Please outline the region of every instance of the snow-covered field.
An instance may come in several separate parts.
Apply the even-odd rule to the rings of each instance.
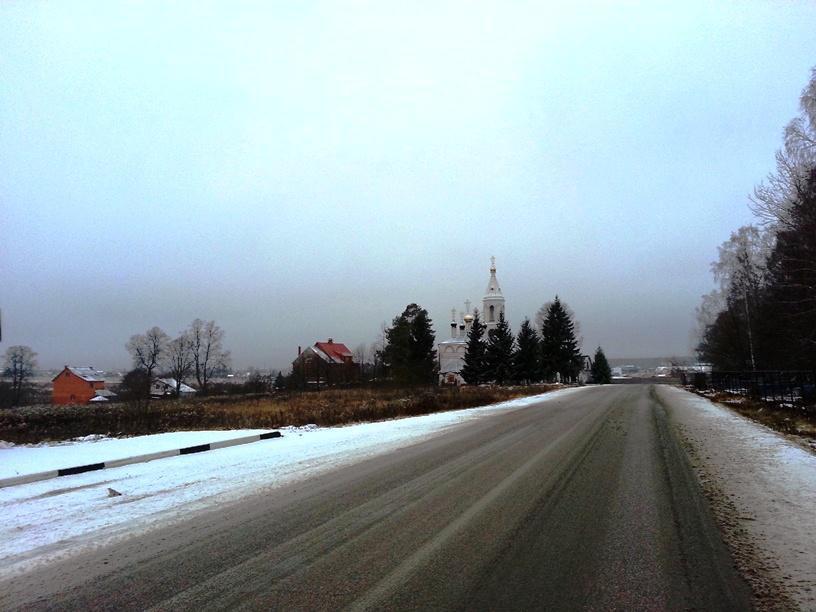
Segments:
[[[816,610],[816,455],[788,440],[784,436],[708,400],[673,387],[658,387],[674,408],[672,415],[696,451],[704,478],[710,478],[734,510],[726,529],[739,540],[746,535],[760,558],[758,562],[782,584],[802,610]]]
[[[476,408],[380,422],[330,428],[282,428],[283,437],[250,444],[48,480],[0,489],[0,576],[15,573],[37,563],[62,558],[156,526],[187,518],[190,514],[265,489],[274,488],[427,439],[461,423],[506,410],[516,409],[581,391],[578,387]],[[186,432],[112,440],[93,440],[49,446],[16,446],[0,448],[1,477],[67,467],[248,435],[261,430],[243,430],[230,432]],[[107,488],[121,492],[122,496],[108,497]]]

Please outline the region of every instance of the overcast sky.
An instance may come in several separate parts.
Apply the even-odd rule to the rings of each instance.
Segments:
[[[437,2],[29,2],[0,3],[0,307],[4,319],[1,351],[13,344],[31,345],[43,367],[86,364],[111,368],[130,365],[124,346],[130,336],[156,324],[174,335],[197,316],[221,324],[236,366],[287,367],[299,347],[330,336],[351,346],[374,341],[381,327],[414,301],[429,310],[440,340],[448,335],[449,310],[470,299],[479,305],[488,280],[489,257],[494,254],[513,329],[557,293],[577,313],[587,353],[600,344],[613,358],[690,354],[695,305],[712,286],[709,264],[731,231],[751,220],[746,195],[771,169],[784,126],[797,112],[798,97],[816,63],[816,2],[575,4]]]

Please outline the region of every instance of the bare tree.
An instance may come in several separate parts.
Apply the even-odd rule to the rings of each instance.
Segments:
[[[190,332],[182,332],[179,337],[175,338],[167,344],[166,354],[167,370],[170,375],[174,380],[176,397],[180,396],[180,392],[181,386],[194,370],[195,358],[193,347],[193,340]]]
[[[12,389],[12,399],[13,405],[19,405],[22,398],[26,383],[31,376],[37,365],[36,358],[37,353],[27,346],[16,345],[8,348],[4,356],[3,375],[11,379]]]
[[[380,330],[375,341],[370,344],[369,353],[373,361],[372,368],[372,378],[375,382],[377,379],[378,371],[382,376],[383,353],[386,343],[386,335],[388,327],[385,321],[383,321],[380,326]]]
[[[197,318],[191,323],[188,333],[192,341],[193,364],[195,376],[202,393],[207,394],[209,382],[216,370],[229,367],[230,359],[230,352],[224,350],[222,344],[224,332],[213,320],[206,322]]]
[[[773,232],[761,229],[751,225],[741,227],[731,234],[730,238],[718,248],[718,260],[712,263],[711,267],[714,278],[719,283],[721,291],[726,297],[735,291],[743,291],[747,288],[757,288],[767,281],[767,260],[772,250],[774,241]]]
[[[698,319],[705,318],[709,326],[719,313],[726,308],[737,310],[745,317],[747,342],[752,370],[756,368],[756,358],[754,342],[754,320],[760,291],[768,279],[767,261],[773,245],[773,232],[767,229],[763,230],[751,225],[741,227],[731,234],[730,238],[719,247],[719,259],[711,265],[714,277],[720,286],[720,290],[704,297],[703,303],[698,311]],[[716,307],[721,309],[717,312],[713,312]],[[703,327],[702,334],[707,330]]]
[[[369,379],[371,372],[371,364],[368,363],[368,347],[366,343],[361,343],[353,350],[353,358],[359,368],[360,380],[364,381]]]
[[[360,343],[353,351],[354,360],[361,366],[365,364],[368,358],[367,346],[366,343]]]
[[[750,197],[749,207],[754,214],[761,219],[763,224],[773,227],[789,228],[791,223],[790,210],[796,200],[798,194],[804,183],[804,169],[795,155],[791,155],[787,150],[783,149],[776,152],[776,171],[768,175],[765,181],[756,186],[753,193]]]
[[[696,327],[692,330],[690,335],[692,346],[697,347],[702,341],[709,326],[714,324],[718,316],[726,308],[726,297],[722,290],[716,289],[702,296],[700,305],[695,308]]]
[[[154,326],[144,334],[139,334],[133,335],[127,343],[126,348],[131,355],[134,367],[139,368],[145,371],[152,384],[154,373],[159,366],[164,356],[170,339],[168,335],[158,327]]]
[[[751,210],[768,225],[790,228],[791,221],[790,214],[791,208],[805,187],[809,173],[816,164],[816,68],[813,68],[809,83],[802,92],[800,99],[800,114],[787,125],[784,132],[784,147],[776,153],[776,171],[768,175],[766,181],[755,187],[750,206]]]

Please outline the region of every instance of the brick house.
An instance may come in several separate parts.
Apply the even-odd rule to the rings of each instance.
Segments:
[[[102,371],[96,370],[92,367],[74,367],[66,366],[53,380],[52,403],[57,405],[80,404],[85,404],[93,402],[107,401],[116,395],[106,389]]]
[[[354,362],[353,355],[344,343],[335,343],[330,337],[327,342],[317,342],[313,345],[299,352],[298,357],[292,362],[293,371],[296,380],[304,386],[313,386],[345,384],[356,382],[360,377],[360,365]]]

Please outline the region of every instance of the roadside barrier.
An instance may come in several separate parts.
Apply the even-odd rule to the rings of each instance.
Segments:
[[[0,488],[7,487],[93,471],[109,468],[113,468],[176,456],[192,454],[281,437],[281,431],[272,431],[259,434],[182,448],[145,454],[124,458],[78,466],[0,479]]]

